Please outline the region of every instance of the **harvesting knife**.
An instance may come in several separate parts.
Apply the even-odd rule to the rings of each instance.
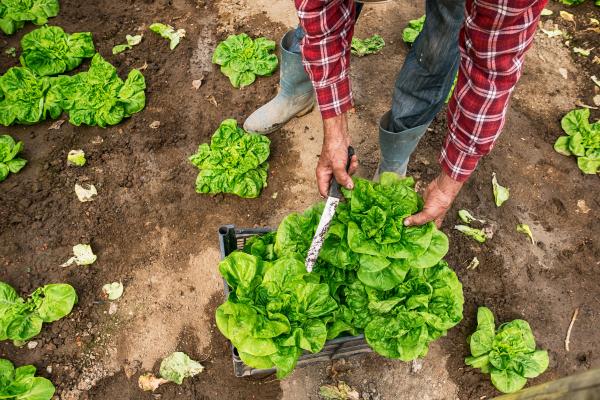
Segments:
[[[310,247],[306,259],[305,264],[307,272],[312,272],[317,260],[324,241],[325,237],[338,205],[342,197],[342,195],[339,184],[334,177],[331,182],[326,203]],[[349,145],[348,150],[348,156],[346,168],[348,172],[353,157],[355,153],[353,148]]]

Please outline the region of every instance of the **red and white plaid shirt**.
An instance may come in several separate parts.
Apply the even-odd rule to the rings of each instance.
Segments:
[[[457,84],[453,95],[448,105],[448,132],[439,159],[442,169],[455,180],[465,181],[475,169],[481,157],[490,152],[503,127],[509,99],[521,74],[525,53],[532,43],[541,12],[548,0],[466,0],[465,22],[459,36],[461,60]],[[314,86],[320,110],[324,119],[339,115],[354,107],[349,79],[350,49],[354,23],[354,0],[295,0],[301,25],[306,33],[301,45],[304,64]]]

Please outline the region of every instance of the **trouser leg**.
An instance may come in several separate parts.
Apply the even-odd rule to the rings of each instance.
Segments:
[[[303,66],[300,51],[300,43],[305,33],[299,25],[296,29],[285,34],[280,44],[281,61],[280,68],[280,89],[277,96],[251,114],[244,123],[244,130],[266,134],[276,131],[284,124],[294,117],[304,115],[312,109],[315,103],[314,90],[310,79]],[[362,8],[362,4],[356,3],[356,19]]]
[[[381,161],[377,172],[392,171],[404,176],[410,156],[433,119],[443,106],[456,74],[459,63],[458,36],[464,20],[464,0],[426,0],[426,19],[423,30],[413,45],[396,79],[391,110],[381,118],[379,135],[381,152]]]

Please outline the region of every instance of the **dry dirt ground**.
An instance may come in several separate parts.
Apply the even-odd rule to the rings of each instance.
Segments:
[[[462,280],[466,302],[463,322],[434,344],[421,366],[367,355],[300,368],[286,381],[237,379],[233,375],[228,344],[214,327],[213,310],[223,300],[217,266],[219,255],[216,231],[221,224],[233,223],[240,227],[275,226],[289,212],[301,210],[318,200],[312,176],[322,140],[317,111],[288,123],[273,139],[269,186],[258,200],[245,200],[230,196],[205,196],[194,193],[195,168],[186,161],[200,143],[207,141],[222,119],[233,117],[241,121],[276,92],[278,77],[262,78],[246,89],[236,90],[209,60],[215,44],[234,31],[277,38],[297,22],[291,0],[253,0],[219,1],[165,0],[80,2],[63,0],[61,14],[50,22],[71,31],[92,31],[99,51],[125,75],[131,68],[144,66],[148,85],[146,109],[120,125],[106,129],[64,125],[58,130],[49,130],[50,123],[0,129],[24,141],[28,167],[0,184],[0,278],[25,293],[49,282],[69,282],[78,290],[80,302],[69,317],[45,327],[33,350],[0,343],[0,355],[20,364],[31,363],[56,384],[59,399],[316,399],[319,386],[339,378],[356,387],[366,399],[477,399],[497,394],[486,377],[464,366],[463,359],[467,354],[466,337],[474,328],[475,307],[487,304],[502,321],[521,317],[530,321],[540,347],[550,350],[550,369],[531,383],[543,382],[600,366],[599,198],[600,182],[597,176],[582,176],[573,159],[556,154],[551,146],[560,133],[559,119],[578,103],[590,104],[598,91],[589,76],[600,75],[600,67],[591,60],[600,54],[598,32],[581,32],[599,12],[591,3],[575,8],[577,35],[572,24],[555,20],[574,35],[571,45],[594,49],[587,60],[575,55],[559,38],[550,39],[539,32],[512,102],[503,136],[460,194],[443,228],[452,241],[447,259]],[[362,165],[358,174],[367,177],[373,173],[378,157],[376,128],[379,117],[388,108],[393,80],[409,48],[401,41],[401,27],[423,13],[423,1],[409,0],[367,7],[357,26],[357,37],[380,33],[388,43],[381,54],[353,60],[353,81],[357,107],[349,123]],[[204,373],[179,385],[164,385],[154,395],[137,389],[137,378],[142,371],[156,371],[162,358],[175,350],[184,351],[207,366]],[[438,171],[436,159],[444,133],[445,117],[441,112],[415,155],[408,171],[424,186]],[[496,229],[493,239],[480,246],[452,230],[460,207],[492,221]],[[143,28],[156,20],[187,29],[187,37],[171,52],[165,41]],[[60,267],[76,243],[91,243],[99,259],[91,267]],[[500,209],[493,204],[490,181],[493,170],[511,191],[511,199]],[[122,280],[126,292],[111,310],[100,294],[102,284]],[[94,183],[100,192],[95,202],[79,204],[72,190],[77,182]],[[137,31],[145,32],[142,44],[116,57],[110,53],[111,47]],[[89,155],[86,168],[76,169],[65,166],[66,152],[79,147]],[[574,309],[580,312],[572,333],[570,353],[565,351],[564,338]],[[536,239],[535,246],[514,230],[517,223],[529,223]],[[0,36],[1,48],[18,47],[18,40],[29,27],[10,38]],[[1,72],[18,62],[1,51]],[[476,270],[465,269],[475,255],[482,262]],[[203,78],[203,85],[196,91],[192,81]],[[158,130],[148,127],[154,121],[161,121]],[[559,72],[559,67],[569,71],[565,80]]]

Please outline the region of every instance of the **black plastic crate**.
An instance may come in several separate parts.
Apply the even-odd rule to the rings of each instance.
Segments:
[[[365,341],[363,334],[356,336],[342,336],[326,342],[321,352],[317,353],[304,352],[300,357],[297,364],[298,367],[317,362],[326,361],[348,357],[353,355],[372,352],[372,350]],[[253,236],[268,233],[274,229],[268,228],[240,229],[236,229],[234,225],[226,225],[219,228],[219,238],[221,253],[221,257],[224,258],[232,252],[243,248],[247,239]],[[254,369],[244,364],[240,358],[234,346],[231,346],[234,369],[234,373],[236,377],[254,376],[265,376],[276,372],[276,369]],[[224,289],[225,299],[227,299],[229,292],[229,286],[224,279]]]

